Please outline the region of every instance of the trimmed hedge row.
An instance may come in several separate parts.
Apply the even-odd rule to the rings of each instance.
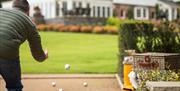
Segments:
[[[38,25],[37,28],[39,31],[51,31],[66,32],[76,32],[91,33],[107,33],[114,34],[118,34],[119,29],[118,28],[118,27],[110,25],[104,26],[94,26],[86,25],[88,26],[78,25],[72,25],[56,24],[40,24],[42,25]]]

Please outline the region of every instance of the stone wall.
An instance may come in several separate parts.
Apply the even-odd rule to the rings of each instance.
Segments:
[[[148,87],[150,91],[180,91],[180,82],[174,82],[164,81],[166,82],[163,81],[161,82],[146,82],[146,86]]]

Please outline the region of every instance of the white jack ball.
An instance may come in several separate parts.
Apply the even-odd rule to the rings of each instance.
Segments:
[[[66,70],[70,70],[70,64],[65,64],[65,68]]]
[[[87,81],[86,83],[85,81],[83,84],[84,87],[87,87],[88,85]]]
[[[51,83],[54,88],[56,86],[56,82],[53,82]]]
[[[57,91],[64,91],[62,88]]]

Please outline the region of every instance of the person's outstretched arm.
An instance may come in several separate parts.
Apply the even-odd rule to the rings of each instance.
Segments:
[[[35,26],[31,29],[30,29],[28,33],[29,33],[27,37],[29,44],[32,55],[34,58],[36,60],[40,62],[43,62],[47,57],[48,59],[48,53],[46,49],[45,53],[42,48],[40,35],[39,34],[36,29]]]

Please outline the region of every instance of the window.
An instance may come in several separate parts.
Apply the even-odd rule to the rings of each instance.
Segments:
[[[93,15],[95,18],[95,6],[93,6]]]
[[[103,7],[103,17],[105,17],[105,7]]]
[[[100,7],[96,8],[98,9],[98,17],[100,17]]]
[[[87,4],[87,8],[90,8],[90,4],[88,2]]]
[[[143,17],[146,17],[146,9],[143,9]]]
[[[67,7],[67,2],[64,1],[63,4],[63,9],[65,9],[66,11]]]
[[[63,7],[62,9],[63,13],[63,15],[67,15],[67,1],[66,3],[64,0],[62,8]]]
[[[60,15],[60,11],[59,13],[60,9],[59,6],[60,8],[60,6],[58,2],[56,0],[56,16],[59,16]]]
[[[77,8],[76,7],[76,2],[73,2],[73,9]]]
[[[151,12],[151,18],[155,18],[155,12]]]
[[[79,2],[79,8],[82,8],[82,4],[83,3]]]
[[[124,15],[124,10],[121,10],[120,13],[120,17],[123,17]]]
[[[108,12],[108,17],[110,17],[110,9],[111,8],[107,7],[107,12],[108,10],[107,14]]]
[[[139,9],[137,9],[137,17],[141,17],[141,10]]]
[[[91,4],[87,3],[86,11],[86,15],[89,16],[90,16],[91,8],[90,10],[90,5]]]

